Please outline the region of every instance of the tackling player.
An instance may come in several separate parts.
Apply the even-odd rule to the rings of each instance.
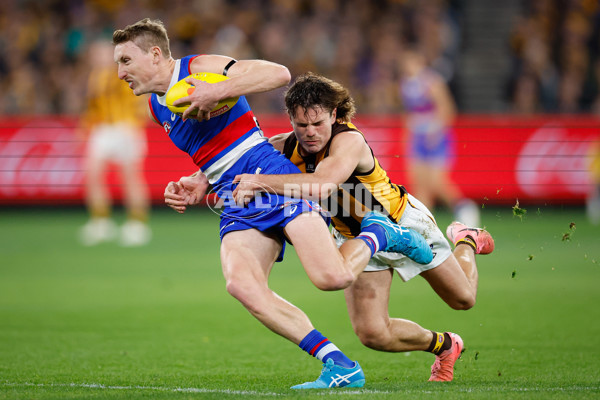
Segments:
[[[305,173],[288,175],[239,175],[235,180],[239,183],[233,194],[237,201],[244,204],[258,192],[267,188],[273,191],[326,201],[333,218],[333,233],[339,246],[359,234],[362,218],[373,207],[384,208],[384,212],[391,221],[421,233],[432,248],[434,255],[432,262],[426,265],[418,264],[398,253],[379,252],[369,262],[365,270],[345,292],[347,306],[354,329],[363,344],[379,351],[400,352],[421,350],[436,354],[436,359],[431,370],[430,381],[451,381],[453,377],[453,366],[463,350],[463,340],[455,333],[430,331],[411,321],[390,317],[388,311],[389,293],[394,269],[405,282],[419,274],[426,279],[437,294],[453,309],[468,309],[475,305],[478,279],[475,255],[492,253],[494,246],[493,239],[487,231],[454,222],[447,228],[447,236],[456,245],[453,252],[428,209],[403,187],[392,183],[374,155],[361,132],[350,121],[355,112],[354,102],[347,89],[337,83],[319,75],[309,73],[299,77],[286,93],[285,103],[294,131],[272,137],[270,141]]]

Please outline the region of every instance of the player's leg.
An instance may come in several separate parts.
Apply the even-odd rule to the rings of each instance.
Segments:
[[[294,386],[295,389],[304,389],[338,387],[360,387],[364,385],[364,374],[359,364],[351,360],[330,341],[318,331],[314,327],[304,312],[279,296],[268,287],[268,278],[273,265],[282,249],[282,244],[278,239],[253,229],[230,232],[223,237],[221,249],[222,266],[228,292],[242,303],[248,311],[272,331],[288,339],[312,356],[324,362],[325,366],[320,376],[316,381]]]
[[[390,352],[425,351],[436,355],[436,360],[432,367],[432,374],[429,380],[442,381],[449,381],[453,379],[453,368],[463,349],[462,339],[456,334],[448,332],[437,332],[426,329],[411,321],[398,318],[390,318],[388,309],[389,293],[393,275],[392,269],[362,273],[353,285],[345,290],[345,296],[350,318],[355,332],[364,345],[375,350]]]
[[[409,176],[411,184],[411,193],[417,198],[430,210],[435,204],[435,187],[431,177],[431,167],[426,162],[416,158],[412,158],[409,168]]]
[[[122,245],[127,246],[139,246],[147,244],[151,239],[152,232],[148,225],[149,209],[149,198],[148,191],[143,173],[142,164],[142,160],[137,159],[124,161],[121,166],[121,173],[124,190],[125,204],[127,212],[127,217],[126,221],[121,228],[121,235],[120,240]]]
[[[434,193],[434,197],[442,201],[445,206],[452,210],[454,207],[462,197],[462,193],[456,184],[451,179],[449,175],[449,171],[442,165],[435,164],[435,159],[429,166],[428,171],[429,181],[431,185],[431,189]],[[440,164],[443,161],[439,161]]]
[[[449,170],[444,166],[443,161],[439,161],[439,165],[432,165],[430,173],[430,182],[436,198],[440,199],[445,206],[453,212],[455,219],[464,223],[470,226],[478,226],[480,223],[480,214],[478,205],[470,199],[465,197],[456,183],[451,179]]]
[[[151,231],[147,224],[149,213],[149,196],[143,169],[143,163],[146,152],[146,142],[143,133],[136,128],[122,124],[115,126],[115,134],[117,134],[120,145],[117,153],[123,186],[127,218],[121,229],[121,244],[127,246],[137,246],[147,244],[151,238]]]
[[[385,270],[362,273],[352,285],[344,291],[348,310],[353,329],[360,340],[364,345],[375,350],[391,352],[401,352],[422,350],[426,351],[432,340],[432,332],[423,328],[414,322],[397,318],[390,318],[388,310],[389,294],[394,270],[387,269]]]
[[[597,226],[600,222],[600,183],[597,183],[592,189],[588,195],[586,202],[586,210],[589,221],[593,224]]]
[[[149,198],[148,189],[145,180],[143,169],[143,160],[137,159],[124,162],[121,169],[124,185],[125,204],[128,212],[128,218],[144,222],[148,221],[149,205]]]
[[[294,246],[301,262],[311,282],[321,290],[338,290],[348,287],[362,271],[371,257],[371,252],[363,240],[350,240],[338,249],[322,217],[317,212],[306,212],[292,219],[286,226],[284,230],[286,235]]]
[[[121,172],[124,190],[125,204],[127,212],[127,219],[121,228],[121,244],[128,246],[137,246],[147,244],[151,238],[151,231],[148,225],[149,209],[149,196],[143,172],[143,160],[138,159],[124,161],[121,166]]]
[[[227,233],[223,238],[221,246],[221,260],[227,291],[247,308],[249,312],[271,330],[297,344],[314,328],[306,315],[299,309],[279,296],[268,287],[268,279],[271,269],[281,250],[281,243],[276,239],[254,229],[250,229]]]
[[[88,153],[84,166],[86,171],[85,190],[86,188],[86,202],[91,218],[106,218],[110,217],[111,209],[111,198],[105,178],[108,161],[103,155],[93,149],[91,149]]]
[[[84,245],[94,245],[104,241],[113,239],[116,234],[116,227],[114,223],[111,219],[111,200],[109,190],[105,178],[108,161],[107,147],[106,139],[101,131],[94,131],[91,136],[88,146],[86,158],[84,164],[85,174],[85,199],[90,219],[83,227],[80,232],[80,239]]]
[[[478,278],[478,274],[473,251],[472,257],[469,253],[469,249],[463,249],[461,248],[454,251],[461,257],[462,265],[458,262],[457,257],[453,254],[448,257],[445,261],[435,268],[422,272],[420,275],[427,280],[430,285],[439,296],[452,308],[458,310],[466,310],[472,308],[476,301]]]
[[[133,160],[128,160],[122,164],[121,170],[124,183],[125,204],[128,212],[128,218],[144,222],[148,221],[149,205],[149,194],[144,175],[143,166],[143,159],[135,159]]]
[[[413,230],[402,229],[383,215],[370,213],[362,220],[362,232],[358,237],[347,241],[340,246],[338,250],[329,230],[319,214],[314,212],[308,212],[297,216],[285,226],[285,233],[295,247],[301,261],[311,281],[322,290],[340,290],[350,285],[363,270],[372,256],[380,249],[405,253],[410,257],[416,259],[428,259],[426,263],[431,262],[432,252],[424,238]]]
[[[490,254],[494,249],[494,241],[490,234],[485,230],[478,228],[470,228],[458,222],[454,222],[447,228],[447,236],[455,244],[455,249],[452,255],[436,268],[420,273],[430,284],[435,291],[454,309],[470,309],[475,303],[478,284],[478,273],[475,254]]]

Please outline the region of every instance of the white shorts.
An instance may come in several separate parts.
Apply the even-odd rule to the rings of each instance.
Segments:
[[[144,132],[140,129],[127,124],[101,124],[92,129],[88,145],[88,153],[91,158],[97,159],[108,160],[120,163],[125,163],[139,160],[146,155],[147,145]]]
[[[436,223],[431,212],[418,200],[408,193],[408,204],[398,224],[403,227],[412,229],[421,234],[432,248],[433,254],[433,259],[431,263],[425,265],[417,263],[406,256],[398,253],[381,251],[376,253],[364,270],[366,272],[379,271],[394,268],[403,280],[407,281],[418,275],[422,272],[432,269],[438,266],[448,258],[452,253],[451,247]],[[337,230],[333,229],[333,234],[337,245],[340,246],[348,239],[338,232]]]

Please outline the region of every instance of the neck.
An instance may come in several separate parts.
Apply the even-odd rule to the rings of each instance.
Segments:
[[[171,57],[165,61],[165,66],[161,67],[160,71],[156,78],[159,83],[156,88],[153,92],[160,96],[164,95],[167,91],[176,65],[176,60]]]

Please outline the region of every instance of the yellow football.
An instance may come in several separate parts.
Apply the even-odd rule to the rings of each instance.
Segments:
[[[189,107],[190,103],[186,103],[176,106],[172,104],[179,99],[190,95],[195,90],[195,86],[189,84],[184,80],[190,77],[209,83],[214,83],[229,79],[227,76],[214,73],[204,72],[199,73],[195,73],[177,82],[166,94],[166,106],[174,113],[180,115]],[[221,100],[215,108],[211,111],[210,116],[211,118],[222,114],[230,110],[238,101],[239,97],[238,97]]]

